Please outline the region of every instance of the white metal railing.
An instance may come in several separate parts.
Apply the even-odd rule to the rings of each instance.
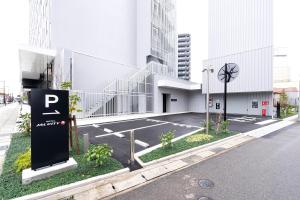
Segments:
[[[77,93],[81,100],[79,106],[82,111],[76,114],[78,119],[79,118],[100,117],[127,114],[134,114],[149,113],[153,112],[153,96],[145,93],[144,94],[138,93],[125,93],[119,92],[118,94],[106,93],[92,93],[81,91],[72,91]]]
[[[176,77],[176,70],[165,65],[154,63],[150,63],[147,67],[136,72],[132,75],[118,80],[114,80],[104,88],[102,92],[74,91],[71,92],[77,93],[81,100],[79,106],[83,112],[77,113],[77,117],[80,118],[98,117],[115,115],[128,114],[137,114],[153,112],[153,82],[151,76],[157,74],[163,76],[169,76]]]

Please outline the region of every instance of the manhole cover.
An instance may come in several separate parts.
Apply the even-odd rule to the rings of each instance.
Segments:
[[[201,197],[197,200],[213,200],[211,198],[207,197]]]
[[[214,183],[211,181],[207,179],[200,179],[198,183],[200,187],[204,189],[208,189],[214,187]]]

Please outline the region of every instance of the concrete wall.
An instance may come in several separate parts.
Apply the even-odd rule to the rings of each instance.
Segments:
[[[154,103],[155,112],[158,113],[162,113],[163,111],[163,93],[168,94],[167,99],[167,112],[172,112],[170,113],[177,112],[185,112],[189,111],[189,96],[188,92],[184,90],[180,90],[168,88],[157,88],[157,91]],[[175,99],[178,101],[171,101],[171,99]]]
[[[205,66],[211,65],[216,71],[211,75],[210,84],[210,89],[211,93],[223,93],[223,84],[217,79],[217,75],[220,69],[226,63],[236,63],[240,69],[240,73],[237,79],[232,82],[228,88],[228,93],[259,92],[271,92],[273,89],[273,0],[209,0],[209,17],[208,60],[204,62]],[[203,91],[206,92],[206,73],[203,73]]]
[[[84,55],[83,54],[73,53],[72,56],[73,62],[72,73],[73,85],[73,89],[78,90],[93,91],[102,92],[103,88],[110,84],[114,80],[129,76],[131,74],[137,71],[137,69],[122,65],[114,62],[102,60],[97,58]]]
[[[188,98],[189,105],[188,110],[192,112],[199,112],[201,113],[206,112],[206,108],[205,104],[206,100],[206,95],[202,94],[201,90],[196,90],[194,91],[189,91]]]
[[[204,66],[212,65],[214,72],[210,76],[210,93],[224,93],[224,83],[218,80],[218,74],[219,70],[223,67],[225,63],[236,63],[239,67],[239,74],[236,79],[228,84],[228,93],[258,92],[273,91],[273,47],[268,47],[259,49],[243,52],[236,54],[208,60],[204,62]],[[206,93],[207,81],[206,73],[203,73],[203,92]]]
[[[208,39],[209,49],[208,53],[209,59],[250,50],[252,49],[256,49],[273,45],[273,0],[209,0],[209,19],[208,26],[209,24]]]
[[[251,93],[229,94],[227,98],[227,113],[235,114],[256,115],[262,115],[262,111],[263,107],[262,105],[262,101],[269,101],[269,105],[267,106],[266,107],[268,116],[272,116],[273,105],[272,96],[272,92],[266,92],[264,93]],[[216,113],[224,112],[223,111],[223,105],[224,107],[223,100],[223,94],[215,94],[210,96],[213,100],[212,107],[210,107],[210,111]],[[258,107],[256,108],[252,108],[252,101],[257,101],[258,105]],[[220,102],[220,109],[216,109],[216,104]]]
[[[136,39],[137,35],[136,28],[136,3],[137,0],[116,0],[112,1],[102,0],[89,0],[84,2],[71,0],[66,0],[62,1],[52,1],[51,18],[51,47],[58,48],[65,48],[73,51],[91,55],[108,60],[112,60],[127,65],[136,65]]]

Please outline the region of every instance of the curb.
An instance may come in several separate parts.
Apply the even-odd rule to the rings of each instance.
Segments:
[[[141,152],[139,152],[140,154],[137,153],[135,156],[136,161],[143,167],[155,164],[168,160],[181,156],[185,154],[189,154],[196,151],[203,150],[204,148],[208,148],[217,144],[223,143],[228,141],[229,140],[234,139],[240,137],[242,138],[246,136],[242,134],[244,133],[240,133],[226,138],[209,143],[183,151],[164,157],[162,157],[162,158],[147,162],[146,163],[142,161],[139,157],[154,150],[154,149],[150,151],[145,153]]]
[[[60,186],[44,191],[27,195],[20,197],[14,199],[17,200],[37,200],[42,198],[46,198],[52,195],[58,194],[59,193],[66,192],[69,190],[75,189],[81,187],[85,187],[89,185],[90,184],[101,181],[105,181],[105,179],[107,179],[111,177],[124,174],[129,172],[130,171],[129,168],[126,168],[119,170],[106,174],[94,177],[76,182],[66,185]]]

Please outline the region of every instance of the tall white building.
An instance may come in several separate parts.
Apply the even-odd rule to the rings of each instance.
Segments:
[[[30,36],[29,47],[21,47],[20,52],[20,61],[22,72],[22,80],[24,88],[48,87],[59,88],[62,81],[72,81],[72,89],[77,91],[81,97],[83,110],[82,117],[99,116],[118,114],[157,112],[188,111],[189,107],[187,94],[189,90],[200,90],[200,86],[189,82],[183,82],[177,79],[177,42],[176,19],[176,0],[120,0],[108,1],[104,0],[94,1],[80,1],[66,0],[62,1],[46,0],[30,0]],[[175,82],[182,91],[178,92],[170,90],[170,81]],[[178,95],[184,99],[174,101]]]
[[[209,0],[209,5],[208,56],[208,60],[204,61],[205,66],[211,65],[214,69],[214,73],[210,77],[210,93],[214,94],[211,97],[211,112],[223,112],[223,100],[224,84],[218,80],[217,75],[220,69],[227,63],[235,63],[240,67],[239,76],[232,82],[228,83],[228,90],[227,111],[230,113],[260,115],[264,112],[268,115],[273,115],[273,102],[272,98],[273,84],[273,0]],[[206,86],[207,78],[205,72],[203,75],[203,91],[206,92]]]

